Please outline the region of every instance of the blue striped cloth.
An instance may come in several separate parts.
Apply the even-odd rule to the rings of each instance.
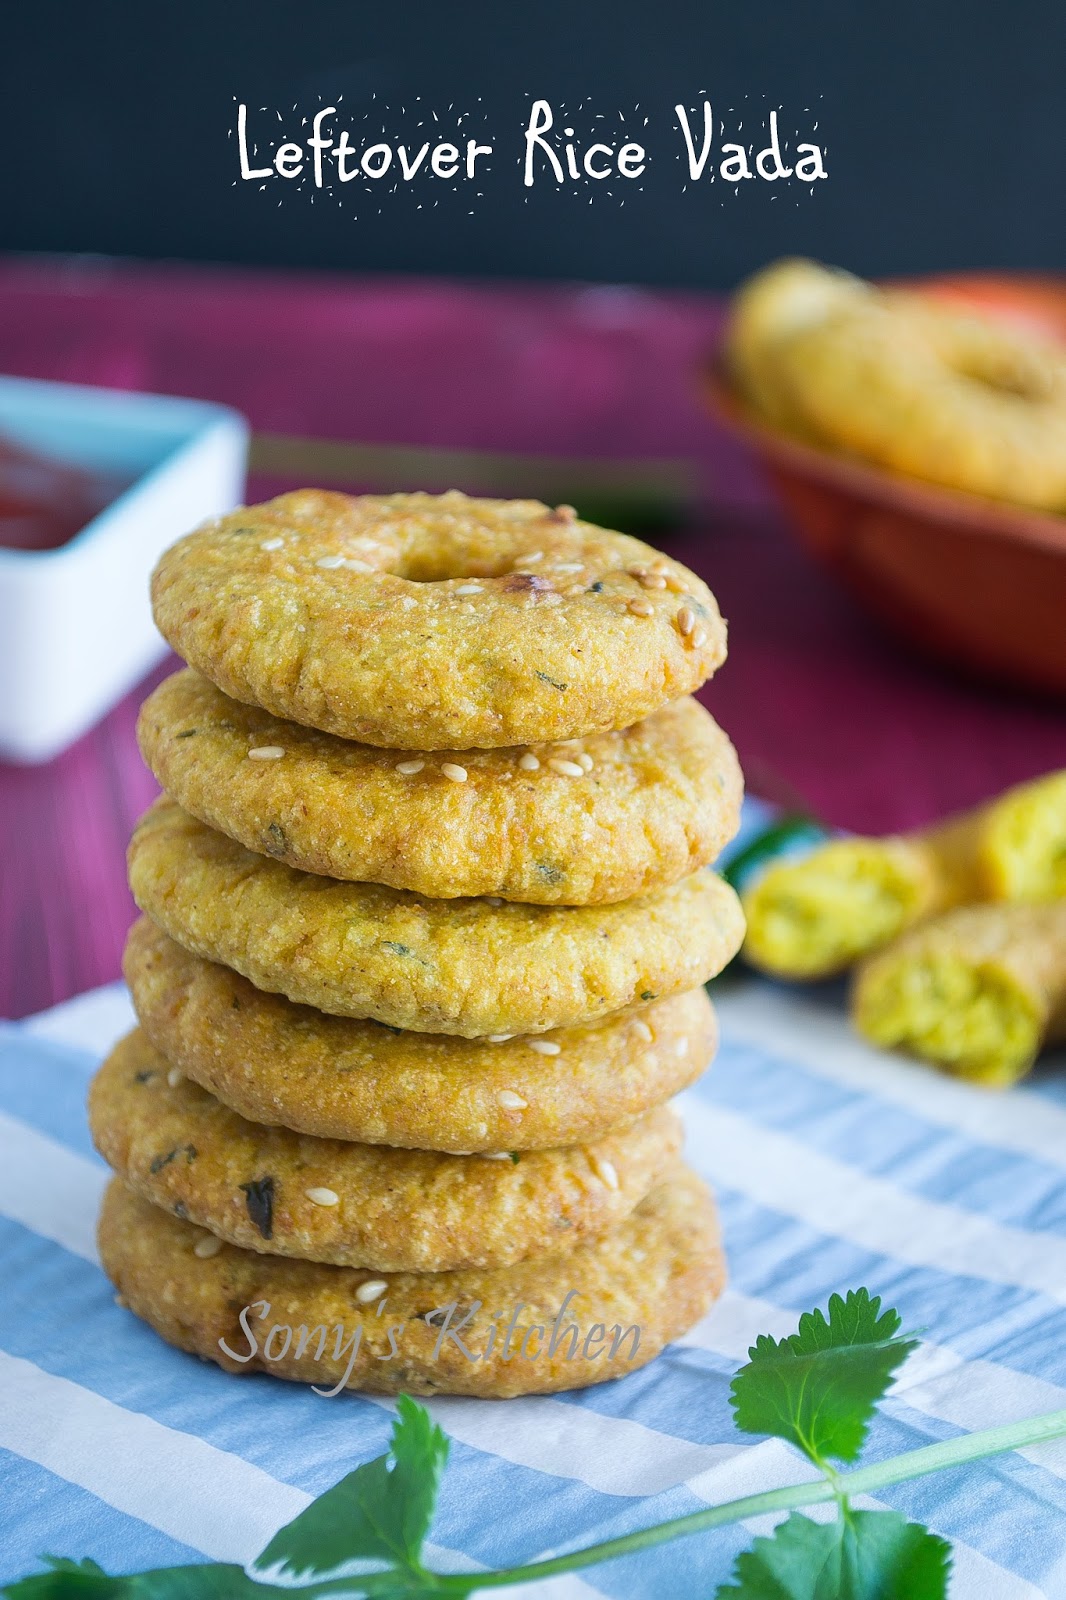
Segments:
[[[690,1159],[719,1193],[732,1272],[732,1286],[707,1319],[642,1373],[580,1393],[499,1403],[443,1398],[429,1405],[454,1442],[434,1530],[433,1560],[456,1571],[531,1559],[807,1475],[787,1446],[737,1435],[726,1403],[730,1378],[757,1332],[790,1332],[799,1311],[860,1283],[885,1296],[924,1337],[871,1430],[870,1459],[1066,1404],[1066,1059],[1061,1057],[1007,1096],[991,1095],[865,1048],[849,1033],[838,994],[801,995],[750,980],[726,981],[717,995],[724,1040],[716,1066],[683,1100]],[[331,1400],[266,1376],[233,1377],[170,1348],[116,1304],[96,1261],[93,1223],[106,1171],[92,1150],[83,1113],[87,1081],[103,1051],[132,1021],[126,992],[117,984],[21,1024],[0,1023],[0,1585],[36,1568],[39,1552],[91,1557],[117,1573],[202,1558],[249,1561],[282,1523],[354,1465],[386,1449],[391,1403],[347,1394]],[[887,1490],[879,1501],[927,1523],[954,1543],[956,1600],[1060,1600],[1066,1593],[1066,1443],[1057,1443]],[[712,1593],[761,1523],[718,1532],[515,1593],[640,1600]]]

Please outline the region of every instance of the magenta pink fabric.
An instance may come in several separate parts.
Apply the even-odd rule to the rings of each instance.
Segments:
[[[213,399],[239,407],[258,430],[341,439],[555,454],[679,457],[698,467],[706,508],[668,547],[712,583],[731,625],[730,661],[703,697],[736,741],[753,790],[809,807],[828,822],[862,830],[914,825],[1066,761],[1066,719],[1060,706],[963,681],[914,657],[881,632],[795,547],[751,460],[702,410],[696,373],[721,328],[721,302],[710,296],[614,287],[497,285],[76,261],[0,260],[0,371]],[[0,769],[0,1015],[19,1016],[118,975],[122,939],[134,912],[124,881],[124,840],[155,789],[138,758],[132,729],[144,685],[73,749],[43,769]]]

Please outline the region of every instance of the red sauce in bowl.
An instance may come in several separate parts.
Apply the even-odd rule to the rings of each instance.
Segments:
[[[65,545],[133,481],[133,476],[94,471],[45,456],[0,435],[0,547],[26,551],[47,551]]]

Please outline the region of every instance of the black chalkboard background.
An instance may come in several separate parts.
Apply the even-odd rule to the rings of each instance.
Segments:
[[[0,246],[20,250],[66,250],[282,265],[724,286],[775,254],[804,251],[869,274],[980,266],[1065,270],[1066,8],[1061,1],[895,0],[781,5],[744,0],[615,0],[611,5],[503,0],[429,4],[387,0],[186,0],[183,4],[7,2],[0,25]],[[477,197],[439,183],[429,198],[358,183],[333,198],[275,180],[271,192],[236,184],[235,101],[286,111],[295,132],[322,96],[354,127],[385,102],[397,127],[397,107],[468,108],[499,149]],[[696,184],[686,192],[673,104],[697,104],[704,90],[726,124],[745,118],[744,139],[778,106],[783,128],[825,144],[829,180],[815,184]],[[622,108],[634,138],[646,114],[649,167],[640,192],[585,183],[563,192],[546,179],[525,191],[517,161],[532,97],[565,104],[584,126],[606,127]]]

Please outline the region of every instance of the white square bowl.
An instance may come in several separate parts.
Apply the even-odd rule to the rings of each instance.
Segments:
[[[166,646],[155,629],[149,603],[149,574],[165,547],[207,517],[231,510],[243,496],[249,427],[239,413],[211,403],[0,376],[0,435],[69,463],[136,476],[133,483],[65,545],[45,551],[0,550],[0,757],[28,763],[47,760],[82,734],[165,653]]]

